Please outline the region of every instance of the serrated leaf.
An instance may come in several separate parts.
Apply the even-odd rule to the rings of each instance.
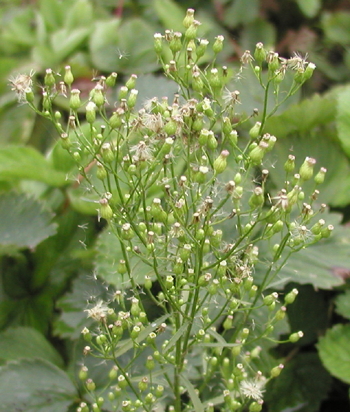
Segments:
[[[78,395],[74,386],[66,373],[51,363],[41,359],[30,360],[25,359],[17,362],[9,362],[7,365],[0,368],[0,412],[18,411],[35,412],[65,412],[76,399]]]
[[[63,338],[77,339],[81,334],[83,327],[88,326],[93,322],[87,318],[87,314],[83,311],[86,309],[88,302],[96,302],[100,300],[108,300],[106,287],[99,280],[85,274],[82,274],[74,280],[71,291],[67,293],[57,302],[56,307],[61,311],[60,316],[54,321],[54,334]]]
[[[56,225],[51,223],[52,215],[47,211],[43,210],[42,204],[32,198],[28,198],[27,195],[10,193],[0,197],[0,245],[13,245],[22,248],[24,247],[33,248],[43,240],[56,233]]]
[[[321,5],[321,1],[319,0],[296,0],[297,3],[300,9],[305,16],[310,18],[315,17],[320,9]]]
[[[339,324],[328,330],[325,336],[321,337],[317,346],[321,360],[326,369],[334,376],[350,385],[350,324],[345,325]]]
[[[314,127],[329,123],[335,119],[336,115],[336,103],[334,98],[327,95],[321,96],[316,94],[312,98],[303,100],[302,102],[293,105],[286,110],[281,115],[273,116],[266,121],[265,129],[267,132],[275,134],[278,138],[282,138],[294,133],[308,132]]]
[[[340,315],[350,320],[350,291],[349,289],[345,291],[345,293],[338,295],[335,300],[336,312]]]
[[[315,412],[319,411],[320,404],[326,398],[331,385],[331,377],[323,367],[316,353],[300,353],[288,362],[287,362],[280,376],[269,383],[264,399],[267,403],[269,412],[278,412],[290,410],[294,410],[300,412]]]
[[[349,270],[350,266],[349,246],[350,242],[349,232],[349,228],[339,225],[343,216],[334,213],[322,216],[327,225],[331,224],[335,227],[334,232],[328,239],[324,239],[317,243],[304,249],[292,254],[270,287],[280,288],[290,282],[295,282],[301,284],[311,284],[316,289],[332,289],[337,286],[343,285],[345,281],[342,272]],[[264,275],[266,269],[263,264],[258,264],[256,268],[256,277],[259,283]],[[264,253],[263,248],[268,245],[261,244],[261,253]],[[265,249],[267,255],[269,251]]]
[[[106,282],[115,286],[120,289],[128,288],[131,284],[126,274],[123,276],[118,273],[117,269],[119,261],[123,259],[123,256],[119,240],[115,234],[111,232],[110,228],[108,226],[100,235],[96,244],[96,253],[95,265],[96,273]],[[146,264],[140,259],[134,257],[130,259],[131,274],[135,282],[140,285],[144,283],[145,276],[152,274],[152,267]]]
[[[293,136],[286,139],[279,139],[276,144],[274,149],[266,159],[265,166],[270,172],[269,177],[279,191],[283,187],[285,178],[284,164],[290,154],[293,154],[296,158],[296,173],[306,157],[311,157],[316,159],[315,174],[321,167],[325,167],[327,171],[324,183],[317,188],[320,193],[318,197],[318,202],[328,204],[332,206],[341,207],[345,206],[350,203],[350,165],[347,157],[342,151],[337,143],[330,139],[331,133],[334,133],[333,129],[329,130],[326,128],[312,132],[308,132],[297,136],[297,131]],[[307,193],[314,190],[314,183],[312,179],[310,181],[303,184],[303,191]],[[279,137],[273,130],[267,129],[269,133],[274,134]]]
[[[63,361],[59,354],[45,338],[43,335],[33,328],[25,327],[19,327],[15,328],[10,328],[0,333],[0,359],[4,361],[15,360],[23,358],[38,358],[46,360],[54,364],[59,367],[63,367]]]
[[[350,85],[345,87],[338,93],[337,100],[337,110],[336,123],[338,134],[339,139],[343,149],[350,158]]]
[[[67,184],[66,177],[64,173],[54,170],[43,156],[36,150],[30,147],[9,146],[0,149],[0,180],[18,179],[35,180],[43,182],[51,186],[63,186]]]

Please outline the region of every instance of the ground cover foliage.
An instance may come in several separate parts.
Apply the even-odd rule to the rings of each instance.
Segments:
[[[156,1],[110,2],[41,0],[35,3],[2,2],[0,112],[1,134],[0,163],[1,262],[0,341],[0,410],[60,411],[65,410],[114,410],[136,408],[150,410],[156,404],[158,409],[221,410],[230,409],[281,411],[295,410],[308,411],[348,410],[349,360],[349,230],[347,226],[349,198],[349,99],[349,11],[342,1],[251,1],[248,8],[245,1],[191,2]],[[178,237],[157,255],[164,236],[173,237],[177,221],[191,223],[188,216],[182,220],[163,186],[149,183],[152,173],[165,174],[163,164],[143,169],[132,157],[140,154],[137,137],[131,135],[130,144],[129,164],[116,156],[121,169],[112,169],[107,149],[88,144],[83,151],[79,136],[90,137],[93,123],[101,144],[119,142],[118,122],[109,133],[113,112],[125,101],[135,112],[126,122],[130,127],[146,100],[168,96],[169,107],[178,104],[182,111],[175,126],[160,107],[150,112],[149,106],[140,122],[145,127],[145,115],[161,113],[166,135],[177,139],[152,141],[152,149],[160,156],[176,153],[176,168],[167,170],[179,179],[182,175],[202,190],[191,198],[199,209],[200,200],[212,195],[215,211],[224,197],[226,183],[234,182],[233,204],[219,216],[207,211],[216,224],[213,236],[208,231],[209,257],[201,260],[211,277],[188,281],[193,289],[180,282],[183,273],[188,274],[176,258],[181,255],[184,262],[198,239],[188,228],[189,241]],[[274,246],[282,237],[276,226],[269,235],[262,224],[271,205],[280,205],[295,186],[303,186],[297,204],[307,203],[316,212],[311,225],[301,205],[282,218],[284,235],[298,240],[285,246],[293,250],[287,266],[277,263]],[[213,268],[222,250],[242,237],[241,258],[251,268],[252,285],[243,274],[241,287],[231,291]],[[112,345],[120,360],[118,372],[108,363],[82,355],[88,344],[107,357],[106,334],[97,313],[110,316],[133,313],[120,341]],[[261,65],[255,52],[257,42],[288,60],[297,59],[304,72],[309,61],[317,65],[312,77],[293,89],[297,68],[290,63],[280,85],[269,71],[267,62],[261,62],[262,78],[253,67]],[[166,36],[166,28],[185,35],[184,16],[188,7],[196,8],[195,18],[202,23],[194,36],[193,57],[182,47],[182,58],[172,37],[158,51],[154,32]],[[201,312],[202,323],[177,318],[171,304],[181,311],[185,293],[208,298],[208,314]],[[142,344],[152,332],[158,336],[158,351],[168,354],[164,364],[159,360],[147,389],[138,383],[153,370],[151,364],[144,370],[151,342],[141,356]],[[166,369],[165,373],[180,380],[171,395],[158,368],[174,368],[172,356],[179,356],[183,345],[197,348],[178,374]],[[307,156],[317,160],[314,177],[322,166],[328,170],[317,195],[314,180],[292,182]],[[98,106],[96,124],[86,113],[90,90],[103,83],[102,75],[109,79],[109,87],[103,90],[103,117]],[[208,107],[194,107],[203,123],[198,131],[183,118],[192,98],[198,101],[208,98],[214,111],[216,124]],[[142,186],[131,197],[134,210],[127,216],[120,214],[123,197],[128,190],[128,178]],[[147,221],[135,204],[141,192],[152,214],[146,237],[141,235],[140,223]],[[63,144],[58,122],[70,136],[69,114],[80,120],[78,137]],[[332,235],[312,245],[317,228],[311,229],[320,219],[333,227]],[[273,149],[260,156],[255,146],[265,133],[278,137]],[[275,324],[287,297],[296,289],[300,292],[294,302],[286,308],[287,317]],[[201,143],[185,155],[178,155],[192,145],[183,138],[190,128]],[[166,261],[158,279],[148,265],[154,256]],[[243,327],[241,313],[251,313],[247,301],[258,307],[256,299],[265,299]],[[124,175],[120,193],[104,175],[103,168],[114,177]],[[224,218],[233,208],[246,212],[239,223]],[[201,39],[210,41],[193,75]],[[237,255],[232,252],[229,273],[237,278]],[[121,377],[126,366],[130,367],[130,381],[124,390]],[[278,343],[286,340],[300,330],[304,336],[296,342]],[[224,36],[220,53],[212,50],[219,34]],[[270,262],[277,275],[268,284],[266,275]],[[91,331],[93,346],[82,339],[81,330]],[[295,169],[290,173],[285,159],[295,155]],[[150,124],[141,133],[153,138],[157,133]],[[202,129],[213,131],[216,143],[201,134]],[[80,89],[79,104],[72,98],[71,89]],[[255,60],[250,62],[241,58],[250,49]],[[256,339],[267,331],[274,342]],[[272,378],[279,364],[285,365],[277,379]],[[139,313],[146,312],[149,323],[142,324]],[[329,205],[323,215],[316,215],[322,204]],[[234,298],[239,301],[238,309],[227,305]],[[118,381],[124,395],[116,400]],[[108,139],[102,133],[101,125],[107,125]],[[180,187],[171,186],[172,200]],[[173,59],[177,65],[175,70],[166,66]],[[171,218],[165,219],[156,200]],[[75,78],[70,86],[68,65]],[[125,301],[114,298],[121,289]],[[243,364],[242,377],[234,368]],[[257,121],[264,124],[255,136]],[[256,398],[247,395],[254,385]],[[227,66],[227,77],[222,77],[222,67]],[[33,88],[33,98],[24,89]],[[135,245],[146,258],[140,259]],[[194,79],[204,80],[202,87]],[[99,100],[90,94],[92,103]],[[192,68],[186,72],[186,61]],[[159,147],[165,141],[169,147]]]

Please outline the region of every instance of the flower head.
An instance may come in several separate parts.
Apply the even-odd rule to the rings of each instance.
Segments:
[[[108,313],[108,306],[101,300],[93,307],[89,309],[86,309],[85,312],[87,312],[89,318],[91,318],[97,321],[100,321],[105,319]]]
[[[29,75],[25,74],[18,74],[20,75],[10,77],[9,81],[12,86],[11,90],[15,92],[17,96],[18,102],[22,103],[26,102],[26,95],[31,89],[33,85],[32,76],[33,78],[34,72],[31,72]]]
[[[240,390],[243,395],[248,398],[251,398],[257,401],[262,399],[264,390],[262,390],[265,384],[265,379],[260,379],[248,380],[249,379],[241,381],[240,386]]]

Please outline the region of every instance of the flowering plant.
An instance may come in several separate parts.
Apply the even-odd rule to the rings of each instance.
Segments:
[[[285,185],[270,195],[267,189],[269,171],[267,158],[277,139],[265,130],[266,120],[311,77],[315,66],[298,55],[284,60],[258,42],[254,53],[244,52],[235,78],[244,77],[244,70],[251,69],[263,91],[263,110],[239,114],[240,91],[231,91],[232,69],[216,66],[216,59],[223,46],[224,36],[218,36],[212,46],[213,57],[210,64],[202,69],[201,60],[209,54],[208,40],[197,40],[200,23],[189,8],[184,21],[184,33],[168,31],[154,36],[155,51],[167,77],[176,83],[179,91],[172,100],[152,98],[137,112],[137,76],[133,74],[119,90],[114,111],[110,111],[109,96],[117,81],[117,73],[100,77],[84,103],[69,66],[58,84],[56,75],[50,68],[46,72],[40,108],[36,103],[31,76],[21,75],[11,81],[20,102],[27,102],[36,112],[52,121],[60,137],[62,147],[69,153],[79,169],[79,182],[84,181],[96,197],[99,218],[107,222],[108,230],[118,241],[118,252],[122,257],[116,264],[116,287],[109,300],[101,300],[85,310],[95,325],[81,331],[85,340],[84,355],[105,362],[109,369],[107,382],[103,388],[95,384],[86,365],[78,372],[87,392],[76,410],[80,412],[107,410],[215,411],[261,411],[266,384],[280,375],[284,364],[268,354],[268,348],[280,342],[280,334],[288,329],[285,320],[287,305],[292,304],[299,292],[295,289],[283,296],[271,288],[281,275],[290,256],[330,235],[333,228],[316,216],[325,209],[325,205],[317,206],[318,188],[327,172],[323,167],[314,175],[315,159],[308,157],[298,169],[292,154],[285,161]],[[54,108],[55,99],[62,96],[69,100],[69,116],[65,126],[61,112]],[[285,342],[295,342],[303,336],[301,331],[289,334]],[[314,180],[310,194],[303,191],[303,183]],[[286,92],[280,91],[290,77],[292,81]],[[271,89],[274,97],[272,107],[269,100]],[[139,275],[140,267],[145,268],[145,274]],[[256,115],[260,120],[250,123]]]

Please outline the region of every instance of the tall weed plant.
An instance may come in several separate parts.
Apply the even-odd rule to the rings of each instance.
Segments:
[[[334,228],[319,216],[327,206],[317,204],[318,188],[327,173],[325,168],[315,169],[316,160],[310,157],[300,160],[291,155],[284,160],[285,182],[273,193],[268,193],[266,186],[271,164],[265,157],[274,147],[277,138],[265,129],[266,120],[312,76],[315,65],[298,55],[285,59],[258,43],[254,52],[244,51],[239,70],[217,66],[216,59],[223,47],[224,37],[219,35],[212,43],[198,37],[200,22],[195,19],[194,10],[189,8],[183,22],[184,32],[167,31],[153,35],[155,52],[166,77],[177,84],[179,92],[172,97],[151,98],[138,111],[137,75],[132,75],[118,91],[117,101],[109,101],[110,92],[117,84],[117,73],[95,78],[88,97],[84,97],[74,85],[74,76],[68,65],[61,77],[47,68],[39,105],[34,91],[32,75],[20,75],[10,80],[19,101],[28,103],[36,113],[49,119],[57,130],[61,144],[79,168],[78,183],[83,183],[95,196],[99,219],[106,222],[110,234],[118,241],[116,278],[120,287],[110,293],[109,299],[98,300],[86,309],[86,315],[94,321],[92,327],[81,330],[85,342],[83,357],[97,359],[95,369],[102,365],[109,370],[104,386],[97,385],[85,363],[78,374],[86,392],[77,408],[77,412],[102,411],[262,411],[266,386],[283,372],[283,360],[273,358],[268,349],[282,342],[280,336],[287,331],[286,308],[298,297],[296,288],[284,296],[272,288],[281,277],[290,256],[330,235]],[[232,78],[242,88],[247,71],[252,72],[261,91],[262,111],[252,107],[250,113],[240,113],[240,91],[232,89]],[[68,118],[55,108],[55,99],[67,99]],[[285,342],[296,342],[304,335],[300,330],[287,335]],[[307,194],[302,189],[305,181],[313,181]]]

